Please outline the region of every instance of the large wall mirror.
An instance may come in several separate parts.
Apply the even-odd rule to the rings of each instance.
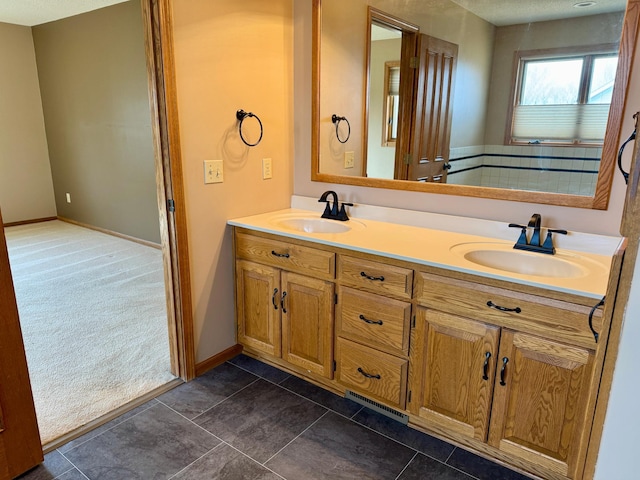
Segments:
[[[627,12],[627,0],[521,2],[517,0],[436,0],[407,2],[403,0],[314,0],[314,34],[312,180],[336,183],[602,209],[607,207],[620,135],[620,126],[640,10],[634,1]]]

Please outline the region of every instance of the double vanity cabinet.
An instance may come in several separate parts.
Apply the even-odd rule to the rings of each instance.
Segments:
[[[234,228],[236,287],[237,338],[246,353],[341,395],[347,391],[408,419],[409,425],[463,446],[485,456],[546,479],[581,478],[597,396],[610,313],[608,305],[596,309],[599,298],[500,279],[391,256],[341,245],[340,234],[321,234],[307,238],[274,229],[252,228],[251,222],[237,222]],[[615,270],[620,254],[612,256]],[[611,289],[617,281],[609,279]]]

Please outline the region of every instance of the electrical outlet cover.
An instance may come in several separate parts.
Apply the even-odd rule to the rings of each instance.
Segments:
[[[262,175],[263,179],[271,179],[272,177],[272,159],[270,158],[264,158],[262,161]]]

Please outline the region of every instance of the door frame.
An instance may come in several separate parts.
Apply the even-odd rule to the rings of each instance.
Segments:
[[[183,179],[176,93],[172,30],[173,24],[170,0],[141,0],[150,107],[152,116],[153,141],[156,164],[157,195],[160,218],[161,243],[163,255],[167,301],[168,326],[172,373],[187,382],[196,376],[195,353],[186,211]]]
[[[0,327],[3,331],[0,335],[0,480],[10,480],[43,461],[43,454],[30,382],[13,282],[11,273],[1,213],[0,214]]]

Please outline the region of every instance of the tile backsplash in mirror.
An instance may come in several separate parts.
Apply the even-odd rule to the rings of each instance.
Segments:
[[[456,148],[450,150],[450,170],[447,177],[447,183],[451,184],[472,185],[485,187],[504,188],[583,195],[594,195],[602,151],[602,147],[589,147],[514,146],[492,145],[482,145]]]

